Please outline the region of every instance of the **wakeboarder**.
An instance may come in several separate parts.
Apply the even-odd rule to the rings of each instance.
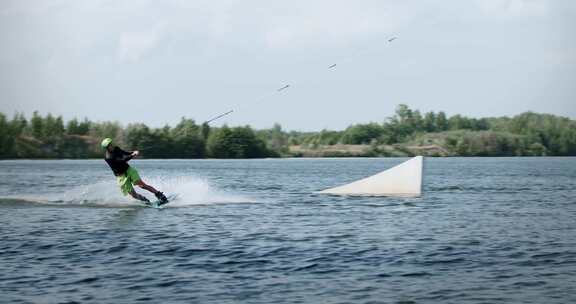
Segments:
[[[129,195],[138,200],[145,202],[150,202],[146,197],[136,192],[133,187],[133,184],[154,194],[161,203],[165,203],[168,201],[165,195],[151,186],[146,184],[140,177],[138,172],[135,168],[128,165],[128,161],[139,155],[139,151],[125,151],[118,147],[112,144],[112,138],[105,138],[101,143],[102,148],[106,150],[105,155],[105,160],[112,170],[117,179],[118,184],[121,190],[124,195]]]

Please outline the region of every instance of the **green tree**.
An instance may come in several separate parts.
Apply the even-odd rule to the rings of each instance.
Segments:
[[[284,133],[283,133],[281,125],[277,123],[275,123],[270,133],[270,145],[272,149],[276,151],[280,151],[285,147],[287,143],[287,139]]]
[[[424,117],[423,122],[423,129],[427,132],[435,132],[436,130],[436,124],[435,126],[436,120],[436,114],[433,112],[427,112]]]
[[[202,132],[202,128],[195,123],[194,120],[182,118],[180,122],[172,131],[172,137],[174,140],[175,150],[174,157],[179,158],[203,158],[205,155],[205,141]]]
[[[14,138],[9,124],[4,114],[0,112],[0,158],[7,158],[11,156],[14,143]]]
[[[214,158],[258,158],[267,157],[269,154],[263,141],[256,136],[253,130],[249,126],[232,128],[225,126],[210,134],[207,145],[208,156]]]
[[[424,131],[424,121],[420,111],[416,110],[413,113],[412,117],[411,122],[410,122],[415,132],[420,132]]]
[[[75,118],[67,122],[66,127],[66,133],[72,135],[78,135],[79,133],[79,123],[77,119]]]
[[[28,123],[24,115],[20,113],[16,113],[13,118],[11,122],[9,127],[12,131],[13,136],[19,136],[24,134],[28,126]]]
[[[481,131],[490,129],[490,126],[488,121],[486,118],[483,118],[479,119],[471,119],[470,122],[470,128],[473,130]]]
[[[211,132],[207,142],[207,152],[209,157],[214,158],[232,158],[232,154],[231,150],[233,145],[232,135],[232,131],[226,124],[224,126]]]
[[[400,123],[410,123],[413,117],[413,111],[405,104],[401,104],[397,106],[396,111],[396,116],[398,119]]]
[[[206,122],[204,122],[201,127],[201,134],[204,141],[206,142],[210,134],[211,129],[208,123]]]
[[[511,117],[483,118],[470,118],[456,114],[448,119],[444,113],[427,112],[423,118],[418,110],[413,110],[405,105],[399,105],[394,115],[381,124],[370,123],[352,125],[344,131],[323,130],[319,132],[285,132],[279,124],[270,129],[255,131],[248,127],[231,128],[225,127],[212,130],[207,124],[197,125],[193,120],[184,118],[173,128],[169,126],[153,129],[143,124],[132,124],[124,129],[117,122],[91,122],[85,118],[81,123],[76,119],[69,120],[64,129],[62,118],[47,114],[44,118],[35,111],[30,120],[18,113],[9,121],[5,114],[0,115],[0,158],[70,158],[101,157],[102,151],[99,144],[103,137],[112,137],[118,145],[129,150],[140,149],[147,158],[190,158],[203,157],[234,158],[268,157],[289,154],[289,145],[299,145],[310,148],[338,143],[371,145],[371,155],[386,155],[391,153],[389,148],[382,149],[381,144],[396,145],[392,149],[400,151],[407,145],[438,145],[444,155],[482,156],[535,155],[576,155],[576,121],[563,117],[529,112]],[[332,155],[349,155],[331,151]]]
[[[145,125],[141,123],[137,123],[135,124],[130,124],[126,127],[125,132],[125,142],[127,146],[126,148],[130,150],[134,150],[140,148],[140,149],[145,148],[149,148],[153,141],[150,129]]]
[[[37,111],[34,111],[32,117],[30,121],[31,132],[30,132],[32,136],[38,139],[40,139],[44,138],[44,121]]]
[[[90,129],[89,133],[91,136],[101,140],[102,139],[108,137],[113,138],[117,144],[123,144],[123,130],[119,123],[115,122],[102,122],[100,123],[95,123],[90,125]]]
[[[64,128],[63,121],[61,116],[56,117],[56,118],[50,114],[48,114],[44,119],[43,125],[44,131],[43,129],[43,134],[45,138],[52,138],[61,136],[64,132]]]
[[[178,153],[175,141],[172,136],[170,127],[167,125],[162,128],[156,129],[152,132],[152,137],[154,141],[150,148],[146,152],[147,157],[156,158],[174,158],[178,157]]]
[[[77,159],[98,156],[102,153],[96,153],[92,152],[88,142],[77,136],[63,136],[56,139],[54,143],[55,147],[54,148],[58,158]]]
[[[470,121],[467,118],[460,115],[455,115],[451,117],[450,117],[448,121],[448,125],[450,130],[454,130],[471,129]]]
[[[85,135],[89,134],[89,133],[91,126],[92,123],[86,118],[81,122],[79,124],[77,130],[77,134],[80,135]]]
[[[370,144],[373,140],[377,140],[383,135],[384,131],[382,126],[373,122],[368,124],[362,124],[354,125],[346,129],[342,137],[342,142],[345,144]]]
[[[422,121],[420,113],[416,115],[414,113],[406,104],[401,104],[397,107],[395,116],[391,117],[385,125],[384,127],[390,129],[390,132],[387,132],[388,135],[392,134],[392,136],[389,140],[396,142],[403,141],[415,132],[419,130],[419,128],[422,124]]]
[[[435,124],[436,128],[436,131],[444,131],[448,130],[449,127],[447,118],[445,113],[441,111],[436,116],[436,120]]]

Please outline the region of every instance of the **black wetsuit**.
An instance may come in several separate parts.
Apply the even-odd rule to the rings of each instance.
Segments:
[[[124,174],[128,169],[130,167],[127,162],[133,158],[132,152],[123,150],[116,146],[112,151],[113,152],[106,151],[105,161],[106,161],[114,173],[114,175],[118,176]]]

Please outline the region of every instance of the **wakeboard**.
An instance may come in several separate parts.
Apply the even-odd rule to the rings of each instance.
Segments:
[[[142,205],[146,207],[158,209],[161,209],[165,207],[165,205],[171,202],[177,198],[177,195],[173,194],[174,195],[168,195],[167,197],[167,201],[164,201],[164,202],[157,199],[153,201],[147,202],[141,202]]]

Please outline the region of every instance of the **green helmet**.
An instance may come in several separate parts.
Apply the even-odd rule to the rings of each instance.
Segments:
[[[112,139],[110,138],[106,138],[104,139],[103,139],[101,143],[101,147],[105,149],[106,148],[112,143]]]

